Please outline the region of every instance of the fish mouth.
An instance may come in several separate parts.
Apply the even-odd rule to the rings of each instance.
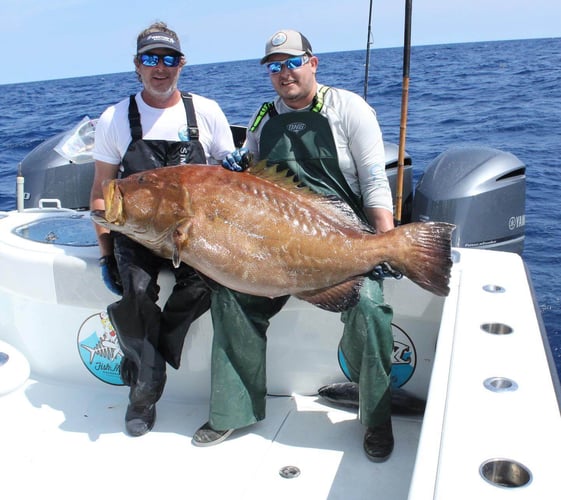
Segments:
[[[115,180],[112,180],[104,185],[103,188],[105,208],[104,215],[105,221],[117,225],[121,225],[124,223],[125,219],[123,212],[123,197],[120,189]]]

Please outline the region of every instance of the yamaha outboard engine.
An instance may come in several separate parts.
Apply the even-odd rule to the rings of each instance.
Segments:
[[[438,156],[428,167],[419,181],[415,191],[412,217],[413,221],[436,221],[449,222],[456,225],[452,238],[452,245],[456,247],[473,248],[482,248],[519,253],[523,252],[525,223],[525,189],[526,185],[525,166],[516,156],[493,148],[476,146],[468,147],[453,147]]]

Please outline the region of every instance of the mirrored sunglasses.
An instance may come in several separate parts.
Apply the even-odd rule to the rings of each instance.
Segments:
[[[300,68],[309,61],[309,57],[306,55],[301,56],[293,57],[287,59],[283,61],[277,61],[271,62],[266,65],[268,70],[270,74],[276,74],[281,72],[283,64],[288,70],[292,70]]]
[[[178,66],[180,61],[181,57],[180,55],[162,55],[147,53],[139,55],[139,59],[142,64],[147,67],[156,67],[161,59],[164,66],[169,67],[174,67]]]

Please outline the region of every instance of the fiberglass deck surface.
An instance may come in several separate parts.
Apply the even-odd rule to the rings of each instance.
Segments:
[[[368,461],[362,450],[363,427],[357,420],[356,412],[329,407],[311,396],[273,397],[267,400],[267,419],[237,432],[221,445],[199,449],[191,444],[191,436],[206,419],[208,409],[206,401],[191,405],[164,398],[157,406],[157,422],[152,432],[139,438],[131,438],[124,433],[124,415],[127,397],[126,388],[109,386],[94,390],[76,386],[65,386],[30,380],[17,390],[0,398],[2,425],[0,429],[2,492],[14,492],[12,498],[32,498],[53,495],[60,499],[97,499],[106,495],[139,499],[149,498],[238,499],[360,499],[365,498],[406,499],[409,487],[421,425],[421,418],[394,416],[395,452],[387,463],[377,464]],[[285,467],[297,467],[301,474],[291,479],[284,479],[279,472]]]

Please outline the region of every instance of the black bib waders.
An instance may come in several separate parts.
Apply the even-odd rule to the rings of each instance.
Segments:
[[[114,251],[123,286],[123,298],[108,307],[108,314],[115,328],[125,356],[121,365],[121,375],[126,385],[130,385],[130,403],[137,405],[149,405],[155,403],[160,397],[165,384],[166,361],[175,368],[179,367],[181,353],[186,333],[191,323],[210,307],[210,292],[196,272],[183,262],[176,270],[169,260],[155,255],[151,251],[122,234],[116,233],[114,237]],[[191,95],[182,94],[188,120],[190,141],[143,140],[140,117],[134,96],[130,96],[129,117],[132,140],[122,161],[119,177],[126,177],[137,172],[183,163],[206,163],[205,153],[199,139]],[[165,268],[169,269],[175,276],[175,285],[162,311],[157,304],[159,289],[157,282],[159,272]]]

